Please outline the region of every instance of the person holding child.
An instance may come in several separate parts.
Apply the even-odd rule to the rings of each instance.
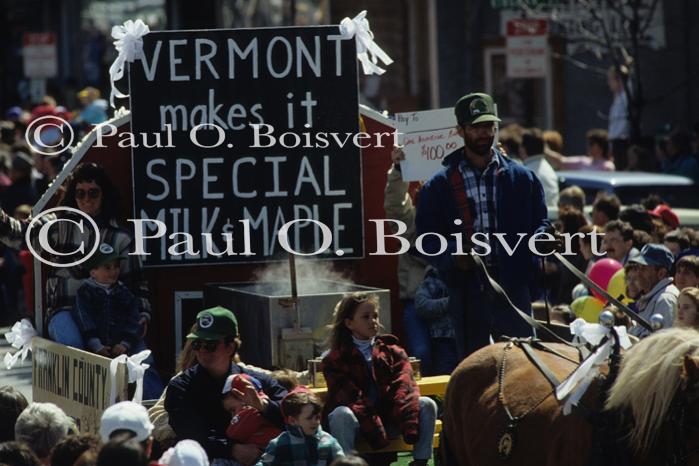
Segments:
[[[266,420],[281,428],[283,422],[278,404],[287,393],[271,376],[239,364],[236,356],[241,343],[239,336],[237,319],[231,310],[218,306],[197,313],[196,327],[187,337],[195,354],[197,363],[174,377],[167,386],[164,404],[170,424],[178,439],[194,439],[202,445],[214,465],[254,465],[263,451],[256,443],[240,443],[225,437],[231,420],[230,413],[223,408],[221,395],[228,376],[235,374],[246,374],[258,380],[266,397],[262,397],[249,380],[241,379],[242,391],[234,387],[231,392],[246,404],[258,410]]]
[[[345,296],[336,306],[330,336],[330,350],[323,359],[322,368],[328,387],[325,407],[323,413],[332,435],[338,440],[344,451],[350,452],[355,449],[356,436],[358,431],[375,450],[385,447],[393,434],[401,433],[406,443],[414,445],[412,465],[426,465],[432,454],[432,446],[437,408],[433,400],[421,396],[406,353],[394,335],[379,335],[379,304],[377,295],[356,293]]]
[[[102,243],[92,256],[83,264],[89,272],[90,276],[77,291],[75,304],[70,312],[89,351],[107,357],[114,357],[124,354],[132,355],[147,349],[142,337],[143,329],[140,323],[140,302],[128,288],[119,280],[120,264],[124,258],[107,243]],[[144,399],[157,399],[163,391],[163,384],[153,365],[153,357],[151,356],[144,361],[150,365],[144,377]]]
[[[339,457],[344,456],[344,452],[337,440],[322,429],[320,425],[322,405],[317,395],[304,386],[299,386],[283,398],[281,405],[281,410],[286,423],[286,431],[271,441],[256,466],[272,465],[283,466],[291,466],[302,464],[309,466],[327,466]]]

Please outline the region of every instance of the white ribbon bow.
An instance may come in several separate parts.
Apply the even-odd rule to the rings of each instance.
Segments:
[[[151,350],[144,350],[129,357],[125,354],[120,355],[111,360],[110,367],[111,382],[110,395],[110,406],[116,402],[116,376],[119,363],[125,363],[128,377],[128,383],[136,382],[136,388],[132,402],[141,404],[143,396],[143,382],[145,370],[151,366],[142,362],[151,355]]]
[[[6,353],[4,357],[4,363],[7,370],[12,369],[19,359],[25,360],[31,350],[31,339],[38,334],[28,319],[23,319],[13,325],[10,332],[4,334],[6,339],[14,348],[20,349],[16,352],[14,354]]]
[[[374,42],[374,37],[373,33],[370,29],[368,20],[366,18],[367,10],[363,10],[356,16],[352,19],[345,17],[341,22],[339,27],[342,39],[346,40],[356,38],[357,48],[357,58],[362,64],[364,74],[375,74],[380,75],[386,71],[377,65],[378,59],[386,65],[392,64],[393,60],[383,51],[379,45]]]
[[[111,108],[115,108],[114,97],[124,98],[129,94],[124,94],[119,91],[116,86],[116,82],[123,77],[126,62],[132,62],[143,55],[143,42],[142,37],[150,32],[149,27],[142,20],[138,19],[136,21],[128,20],[121,26],[113,26],[111,34],[115,40],[114,45],[118,53],[118,55],[109,70],[111,86],[110,101]]]
[[[564,380],[556,389],[556,396],[559,401],[567,397],[562,413],[567,416],[572,411],[572,407],[577,405],[587,390],[589,386],[599,373],[599,369],[610,356],[613,348],[614,342],[610,329],[600,324],[588,323],[579,317],[570,326],[571,333],[580,339],[584,340],[596,346],[600,343],[605,336],[609,336],[609,340],[595,350],[595,352],[588,356],[579,367]],[[616,325],[615,329],[619,338],[621,348],[626,349],[630,347],[631,343],[626,332],[626,327]]]

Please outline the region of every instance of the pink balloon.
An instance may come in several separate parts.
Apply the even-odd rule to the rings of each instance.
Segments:
[[[594,263],[588,275],[589,278],[603,289],[606,290],[609,282],[613,275],[619,270],[623,268],[622,264],[613,259],[605,258]],[[591,289],[592,294],[599,299],[606,302],[605,298],[595,290]]]

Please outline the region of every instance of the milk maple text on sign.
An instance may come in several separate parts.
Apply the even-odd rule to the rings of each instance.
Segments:
[[[337,26],[229,30],[153,32],[143,37],[144,57],[132,64],[129,72],[133,134],[167,134],[160,145],[154,140],[133,146],[134,196],[134,218],[144,240],[146,266],[206,263],[233,263],[266,261],[284,252],[277,241],[279,229],[286,223],[299,219],[289,230],[289,242],[296,252],[314,252],[320,250],[324,237],[319,226],[308,219],[327,225],[332,233],[332,243],[324,253],[313,257],[350,257],[363,257],[363,231],[360,152],[356,144],[340,144],[359,132],[356,51],[354,40],[341,40]],[[309,133],[314,137],[323,134],[330,143],[318,147],[295,143]],[[260,134],[273,134],[276,141],[264,137],[260,145]]]

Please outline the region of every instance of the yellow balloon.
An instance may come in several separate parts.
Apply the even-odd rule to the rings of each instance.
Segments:
[[[611,278],[608,284],[607,288],[607,292],[614,298],[618,299],[620,295],[623,295],[622,303],[627,304],[631,303],[633,301],[631,299],[627,298],[627,294],[625,278],[625,270],[622,268],[615,273]]]
[[[571,304],[571,310],[575,313],[576,317],[582,318],[586,321],[592,323],[598,323],[599,316],[605,304],[593,296],[585,296],[576,299]]]

